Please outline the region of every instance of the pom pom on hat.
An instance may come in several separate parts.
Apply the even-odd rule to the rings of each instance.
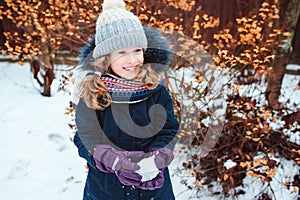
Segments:
[[[147,49],[147,39],[141,23],[139,18],[125,8],[125,3],[121,0],[104,0],[102,14],[98,17],[96,26],[95,43],[95,48],[93,52],[93,56],[95,59],[102,56],[107,55],[116,50],[127,47],[134,46],[138,46]]]
[[[124,0],[104,0],[102,7],[103,7],[103,11],[108,9],[115,8],[120,8],[125,9],[126,4],[124,4],[126,3],[122,1]]]

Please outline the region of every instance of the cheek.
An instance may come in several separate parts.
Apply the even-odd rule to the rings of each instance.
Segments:
[[[138,60],[140,63],[144,63],[144,57],[142,53],[138,58]]]
[[[119,67],[118,63],[115,63],[110,66],[110,67],[112,71],[116,73],[117,72],[118,72],[121,67]]]
[[[123,63],[122,59],[117,59],[113,61],[112,60],[111,67],[112,69],[116,69],[123,64]]]

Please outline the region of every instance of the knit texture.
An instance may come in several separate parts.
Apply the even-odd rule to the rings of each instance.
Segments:
[[[158,91],[164,84],[163,80],[161,80],[160,84],[155,89],[151,90],[150,90],[145,87],[140,85],[139,82],[131,81],[123,79],[121,79],[110,74],[106,74],[101,77],[102,82],[103,81],[112,97],[112,102],[115,103],[134,103],[142,101],[146,99],[150,96]]]
[[[96,25],[95,44],[96,46],[93,53],[93,57],[96,58],[107,55],[116,50],[127,47],[134,46],[138,46],[147,49],[147,39],[141,23],[138,17],[131,12],[125,9],[125,3],[121,0],[104,0],[102,14],[98,17]]]

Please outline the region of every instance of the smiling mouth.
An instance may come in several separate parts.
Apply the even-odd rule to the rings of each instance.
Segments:
[[[137,70],[140,66],[141,65],[137,65],[135,66],[131,66],[123,67],[124,70],[129,71],[133,71]]]

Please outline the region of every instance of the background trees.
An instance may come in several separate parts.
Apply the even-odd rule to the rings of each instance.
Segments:
[[[53,63],[63,63],[71,65],[76,65],[76,60],[67,58],[71,55],[77,56],[80,48],[86,44],[89,38],[94,32],[95,21],[101,10],[101,5],[102,1],[95,0],[91,1],[75,1],[71,0],[65,1],[45,0],[41,1],[33,0],[23,1],[19,0],[15,1],[5,0],[0,3],[1,8],[0,17],[1,21],[0,28],[1,37],[0,42],[2,54],[9,55],[11,59],[17,60],[21,62],[25,59],[31,60],[36,59],[46,68],[53,69]],[[234,0],[227,1],[226,3],[215,0],[210,1],[206,0],[192,1],[169,1],[165,0],[158,4],[153,1],[138,1],[128,0],[127,7],[139,16],[144,23],[151,27],[165,28],[181,32],[204,46],[205,50],[211,55],[216,55],[218,51],[223,47],[217,45],[216,40],[220,44],[221,38],[215,39],[213,35],[221,30],[233,30],[235,26],[240,26],[235,18],[242,18],[258,11],[262,2],[274,2],[272,1],[256,1]],[[293,36],[299,34],[297,24],[299,13],[299,3],[295,0],[287,1],[274,1],[279,12],[277,20],[269,24],[270,28],[262,30],[256,41],[267,41],[265,36],[271,31],[277,30],[283,32],[290,33],[286,37],[276,38],[277,42],[282,46],[273,52],[277,59],[272,66],[276,66],[277,70],[270,70],[270,77],[266,94],[268,98],[270,106],[279,109],[278,97],[280,93],[280,85],[284,72],[285,65],[290,62],[298,62],[296,57],[299,57],[299,41]],[[280,57],[286,57],[287,61],[278,61]],[[232,35],[234,38],[236,33],[232,32]],[[50,95],[49,91],[43,94]],[[249,36],[248,32],[245,36]],[[67,53],[63,51],[67,49]],[[292,52],[290,47],[293,47]]]
[[[69,65],[75,65],[78,63],[72,59],[67,58],[74,54],[78,55],[79,48],[86,45],[89,38],[94,33],[94,26],[97,15],[100,11],[99,1],[95,0],[91,1],[82,1],[84,0],[74,1],[72,0],[66,1],[46,0],[40,1],[35,0],[21,1],[22,0],[12,1],[9,0],[0,2],[1,10],[0,15],[2,32],[1,49],[3,55],[9,55],[12,60],[17,60],[22,64],[26,59],[30,61],[36,60],[32,65],[33,70],[36,72],[43,68],[45,72],[43,73],[44,83],[39,81],[44,88],[43,95],[50,96],[50,87],[53,74],[54,65],[61,63]]]

